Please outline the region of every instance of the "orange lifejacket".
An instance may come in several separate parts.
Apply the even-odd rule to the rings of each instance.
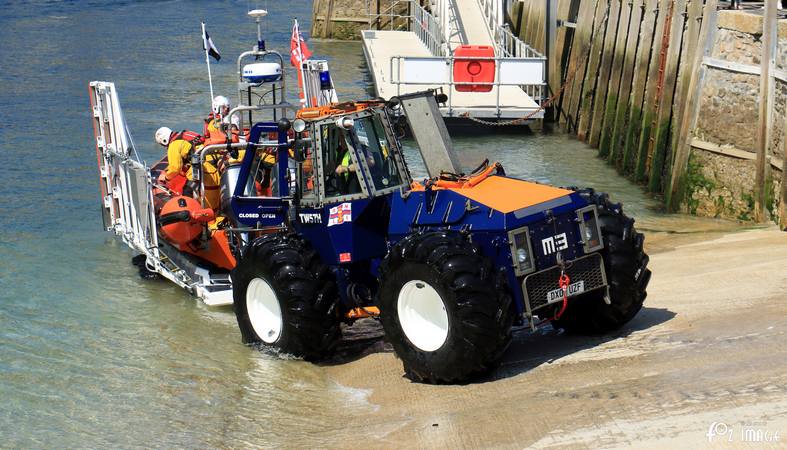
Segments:
[[[227,134],[221,131],[220,124],[221,116],[211,112],[205,120],[204,122],[203,133],[206,139],[204,144],[208,145],[223,144],[227,142]],[[239,131],[235,128],[231,128],[231,143],[239,143]]]
[[[187,130],[184,130],[178,133],[174,132],[170,137],[169,143],[179,139],[184,140],[188,142],[192,145],[192,151],[196,146],[204,144],[205,140],[203,136],[196,132]]]

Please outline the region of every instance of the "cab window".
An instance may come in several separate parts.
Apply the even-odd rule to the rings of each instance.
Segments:
[[[354,129],[362,153],[365,157],[375,189],[379,191],[401,185],[401,179],[388,139],[380,119],[377,114],[354,120]]]
[[[361,193],[362,191],[356,165],[352,156],[353,147],[347,132],[333,123],[320,126],[320,139],[323,157],[323,168],[325,179],[325,198],[337,197]]]
[[[252,164],[252,169],[253,179],[251,176],[249,181],[253,180],[255,186],[254,189],[259,196],[272,197],[278,196],[278,188],[277,177],[278,173],[277,166],[277,151],[276,147],[264,147],[256,151],[255,159]]]
[[[306,202],[317,202],[316,181],[317,172],[316,169],[316,156],[312,140],[303,140],[303,147],[300,151],[303,160],[299,163],[299,174],[298,183],[302,200]]]

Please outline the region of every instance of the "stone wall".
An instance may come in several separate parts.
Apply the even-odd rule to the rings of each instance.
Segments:
[[[394,0],[357,0],[313,0],[313,7],[311,37],[345,40],[353,40],[360,39],[360,31],[369,28],[371,20],[372,27],[381,26],[388,30],[392,19],[387,15],[377,18],[377,10],[379,2],[379,11],[386,14],[390,11],[394,11],[394,14],[407,15],[407,2],[398,2]],[[394,27],[400,27],[404,23],[404,19],[394,19]]]
[[[730,70],[708,67],[701,95],[699,116],[692,136],[704,144],[692,148],[687,177],[688,190],[684,205],[685,211],[702,215],[749,221],[753,219],[755,188],[755,165],[760,97],[760,76]],[[762,54],[762,17],[742,12],[720,11],[712,57],[720,60],[759,67]],[[771,140],[768,150],[769,161],[777,162],[779,169],[769,164],[766,173],[766,206],[773,220],[779,219],[775,216],[781,177],[781,161],[784,151],[785,110],[787,106],[787,83],[777,80],[770,126]],[[780,20],[777,67],[783,70],[787,67],[787,21]]]

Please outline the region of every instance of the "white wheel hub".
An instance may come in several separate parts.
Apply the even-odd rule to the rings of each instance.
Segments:
[[[249,283],[246,294],[246,305],[249,318],[253,329],[263,342],[271,344],[277,341],[281,334],[283,323],[281,308],[275,293],[273,289],[267,281],[261,278],[255,278]]]
[[[449,330],[449,320],[445,305],[439,293],[428,283],[421,280],[411,280],[403,285],[399,293],[397,303],[397,311],[400,324],[407,338],[420,350],[429,352],[437,350],[443,346],[447,338]]]

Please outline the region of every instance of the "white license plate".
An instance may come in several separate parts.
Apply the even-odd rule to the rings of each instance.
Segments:
[[[570,297],[581,293],[585,291],[584,281],[580,281],[573,283],[568,286],[568,296]],[[564,294],[563,289],[557,289],[547,293],[547,303],[551,303],[559,301],[562,301]]]

